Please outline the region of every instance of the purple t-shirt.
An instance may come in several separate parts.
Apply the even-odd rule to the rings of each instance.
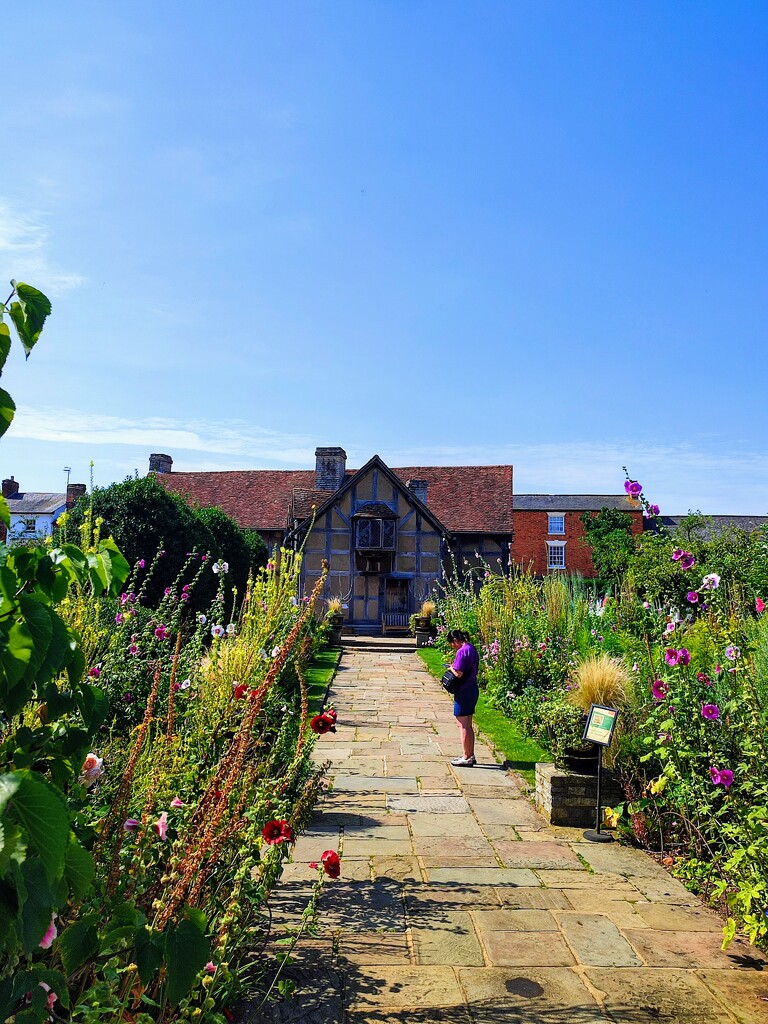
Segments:
[[[468,685],[477,683],[477,679],[479,660],[476,650],[470,643],[464,643],[461,648],[457,651],[454,661],[451,667],[455,670],[463,673],[459,681],[461,689]]]

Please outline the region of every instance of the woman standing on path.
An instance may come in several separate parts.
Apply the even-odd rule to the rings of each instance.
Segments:
[[[457,654],[448,670],[461,681],[454,695],[454,712],[460,733],[463,755],[452,760],[451,764],[458,767],[473,767],[476,763],[474,752],[475,736],[472,721],[479,695],[479,688],[477,680],[479,663],[479,654],[470,641],[469,635],[457,628],[447,632],[447,641]]]

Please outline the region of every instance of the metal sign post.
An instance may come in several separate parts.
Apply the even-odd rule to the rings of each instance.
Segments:
[[[598,748],[597,787],[596,826],[594,830],[586,830],[583,835],[586,840],[599,843],[612,842],[614,838],[601,830],[602,766],[602,749],[611,745],[618,715],[618,709],[593,704],[590,709],[582,740],[593,742]]]

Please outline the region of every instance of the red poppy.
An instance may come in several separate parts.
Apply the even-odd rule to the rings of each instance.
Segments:
[[[290,842],[293,841],[293,831],[290,825],[284,820],[272,820],[265,825],[262,831],[262,836],[265,842],[271,845],[279,844],[286,841]]]
[[[324,852],[321,856],[321,861],[324,869],[327,875],[332,878],[338,878],[340,874],[340,859],[337,852],[330,850]]]
[[[330,731],[335,731],[333,720],[325,714],[321,714],[313,717],[310,722],[310,727],[315,733],[324,734]]]

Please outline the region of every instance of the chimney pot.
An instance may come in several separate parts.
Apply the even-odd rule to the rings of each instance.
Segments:
[[[315,487],[320,490],[336,491],[341,487],[345,479],[346,461],[347,455],[344,449],[339,447],[318,447],[315,452],[316,460],[316,470]]]
[[[427,504],[428,481],[423,479],[411,479],[406,481],[406,485],[411,492],[425,505]]]
[[[85,484],[75,483],[67,484],[66,501],[66,508],[71,509],[79,498],[80,497],[85,494],[87,489]]]
[[[166,454],[155,453],[150,455],[149,460],[149,472],[162,473],[171,473],[173,461],[172,457]]]
[[[17,493],[21,489],[13,476],[8,479],[2,480],[2,495],[7,498]]]

